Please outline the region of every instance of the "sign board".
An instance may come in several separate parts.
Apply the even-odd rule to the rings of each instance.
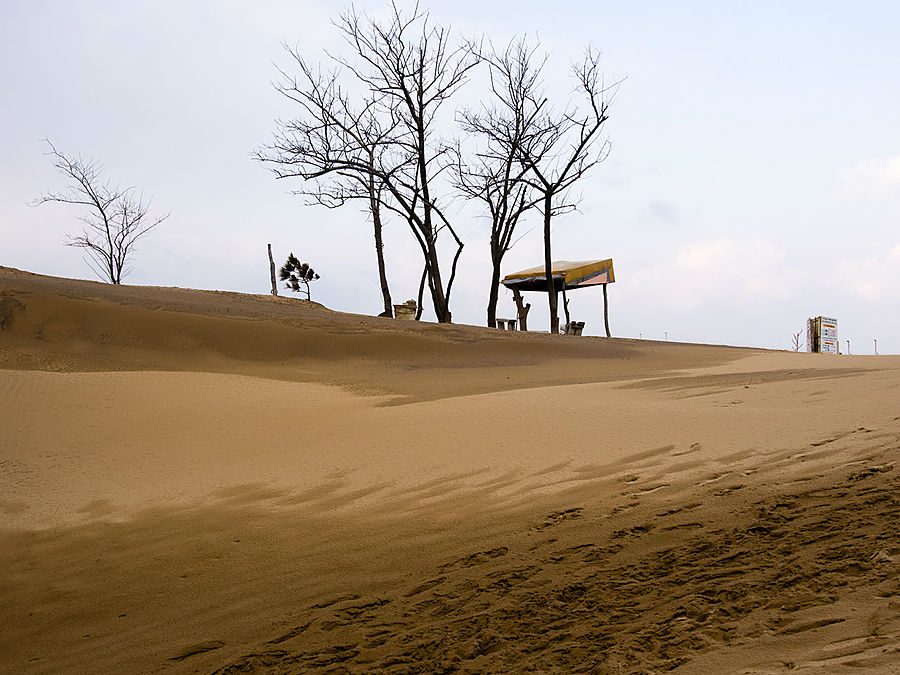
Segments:
[[[819,352],[824,353],[839,354],[838,341],[837,319],[826,317],[818,317],[820,324],[820,347]]]
[[[807,320],[807,352],[839,354],[838,331],[838,326],[837,319],[830,317],[819,316]]]

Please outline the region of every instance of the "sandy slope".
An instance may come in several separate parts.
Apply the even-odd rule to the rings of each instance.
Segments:
[[[299,672],[308,670],[422,672],[663,672],[896,672],[900,667],[900,503],[895,466],[900,445],[900,357],[835,357],[677,344],[513,334],[472,327],[424,325],[335,313],[308,302],[226,293],[112,286],[42,277],[0,267],[0,639],[0,669],[9,672]]]

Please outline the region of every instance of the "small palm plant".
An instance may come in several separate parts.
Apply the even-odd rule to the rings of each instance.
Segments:
[[[310,289],[309,283],[321,277],[306,263],[301,263],[291,251],[285,264],[281,267],[279,275],[280,279],[287,282],[286,287],[295,292],[301,292],[305,291],[308,300],[311,300]]]

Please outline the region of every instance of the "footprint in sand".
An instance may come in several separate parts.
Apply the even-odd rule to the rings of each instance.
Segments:
[[[746,486],[739,484],[738,485],[730,486],[719,490],[712,494],[715,496],[725,496],[742,489]]]
[[[309,622],[301,626],[294,627],[286,633],[276,638],[269,640],[267,644],[273,645],[282,643],[292,639],[305,632],[308,627],[313,623]]]
[[[640,537],[650,532],[655,526],[651,523],[647,523],[647,524],[635,526],[634,527],[618,530],[612,533],[612,538],[633,537]]]
[[[851,475],[847,478],[848,482],[856,482],[870,478],[880,473],[884,473],[892,471],[895,467],[892,465],[884,465],[880,466],[876,466],[868,467],[862,471]]]
[[[441,576],[427,581],[414,588],[403,596],[405,597],[411,597],[420,594],[437,586],[447,580],[446,576]]]
[[[311,605],[311,609],[321,609],[329,607],[340,602],[359,599],[360,596],[356,594],[348,594],[340,596]]]
[[[545,521],[534,528],[537,530],[541,530],[556,525],[565,520],[580,518],[583,510],[582,507],[575,507],[566,510],[555,512],[547,516]]]
[[[833,618],[806,622],[787,626],[787,627],[778,632],[779,635],[792,635],[813,630],[838,623],[846,621],[846,618]]]
[[[701,451],[702,450],[702,446],[699,442],[695,442],[690,445],[689,449],[679,452],[672,453],[672,456],[678,457],[681,456]]]
[[[691,529],[702,528],[704,524],[697,522],[690,522],[681,524],[664,527],[662,531],[670,531],[687,529]]]
[[[181,661],[193,656],[215,650],[225,646],[224,642],[217,640],[207,641],[194,644],[187,647],[182,650],[175,655],[169,658],[170,661]]]
[[[510,550],[504,546],[492,550],[477,552],[443,565],[440,569],[444,571],[450,570],[456,568],[465,568],[483,564],[494,558],[505,556]]]
[[[703,504],[694,502],[680,507],[670,509],[670,510],[655,514],[659,517],[663,517],[673,515],[681,512],[687,510],[691,510],[699,507]]]

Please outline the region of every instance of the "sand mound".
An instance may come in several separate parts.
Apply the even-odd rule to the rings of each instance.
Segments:
[[[0,267],[0,602],[0,670],[11,672],[456,672],[829,672],[852,668],[895,673],[900,662],[897,457],[900,446],[900,358],[834,357],[721,347],[507,333],[474,327],[429,325],[344,314],[292,299],[172,289],[121,287],[51,278]]]

